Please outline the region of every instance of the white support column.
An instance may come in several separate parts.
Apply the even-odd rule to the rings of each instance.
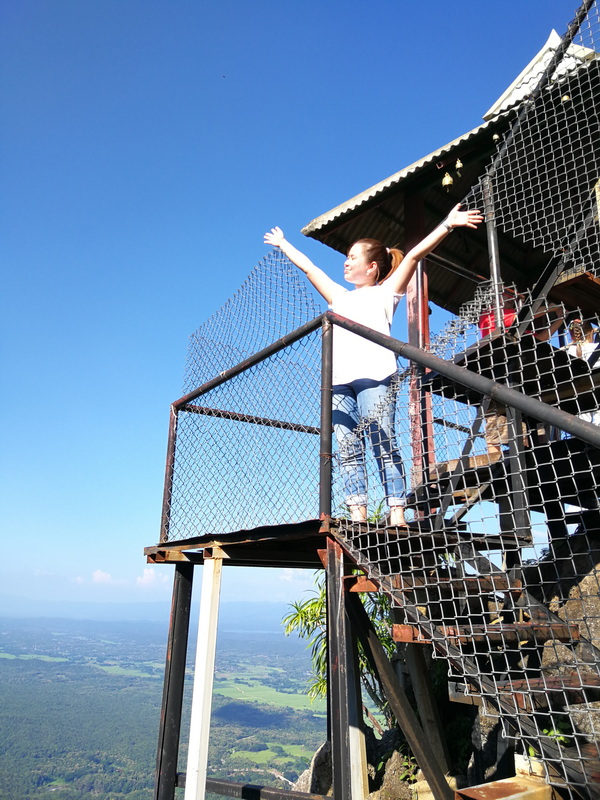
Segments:
[[[196,654],[192,701],[189,743],[184,800],[204,800],[207,770],[208,748],[212,702],[219,604],[223,558],[215,557],[213,550],[213,557],[204,559],[198,635]]]

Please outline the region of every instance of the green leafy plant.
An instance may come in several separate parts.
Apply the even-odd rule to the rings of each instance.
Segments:
[[[559,720],[554,726],[542,729],[542,734],[551,739],[557,744],[564,747],[568,747],[571,743],[571,731],[568,724]],[[539,755],[535,748],[531,745],[528,745],[528,755],[533,758],[537,757]]]
[[[398,777],[400,781],[405,781],[411,783],[417,781],[417,774],[419,770],[419,767],[413,755],[400,749],[402,770]]]
[[[312,671],[308,686],[308,696],[312,699],[326,696],[327,686],[326,676],[327,672],[326,625],[326,596],[324,574],[316,581],[317,587],[313,597],[290,604],[292,611],[282,619],[286,636],[294,632],[302,638],[308,640],[308,645],[311,649]]]
[[[294,632],[308,641],[308,645],[311,649],[312,671],[308,686],[308,694],[311,699],[325,696],[327,689],[326,591],[324,573],[319,573],[316,580],[316,589],[310,598],[290,604],[292,611],[282,619],[286,636]],[[381,593],[370,593],[359,595],[383,646],[390,657],[395,653],[395,646],[391,634],[389,598]],[[362,685],[373,704],[384,717],[388,727],[394,724],[392,715],[377,679],[359,644],[359,666]]]

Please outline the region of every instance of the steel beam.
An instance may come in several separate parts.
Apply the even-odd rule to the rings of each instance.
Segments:
[[[348,666],[347,638],[344,595],[344,553],[340,545],[329,537],[327,543],[327,609],[328,675],[329,681],[328,704],[328,714],[330,722],[332,761],[332,779],[333,793],[336,800],[356,800],[352,795],[351,776],[349,722],[349,706],[350,700]]]
[[[322,324],[322,360],[321,383],[321,409],[320,432],[320,480],[319,513],[321,519],[331,517],[332,473],[332,402],[333,398],[332,377],[333,326],[329,320],[324,318]]]
[[[453,800],[454,794],[447,782],[443,771],[415,714],[403,690],[398,681],[393,668],[357,594],[348,594],[347,599],[347,608],[353,627],[376,669],[388,702],[429,785],[435,800]]]
[[[181,723],[181,717],[186,661],[194,565],[182,563],[175,566],[175,572],[165,672],[157,754],[154,800],[173,800],[177,781],[177,764]]]

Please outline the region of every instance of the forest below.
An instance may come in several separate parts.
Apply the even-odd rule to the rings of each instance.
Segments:
[[[0,744],[0,797],[4,800],[28,800],[44,796],[59,800],[78,800],[87,793],[101,800],[151,800],[152,796],[167,631],[160,624],[89,622],[69,620],[0,620],[0,724],[4,735]],[[219,634],[209,758],[209,776],[281,787],[293,782],[325,737],[324,706],[311,706],[304,691],[311,660],[303,642],[283,636],[283,631],[258,633],[246,630]],[[184,716],[180,770],[185,771],[188,717]],[[189,710],[189,679],[184,707]],[[187,662],[193,665],[193,652]]]

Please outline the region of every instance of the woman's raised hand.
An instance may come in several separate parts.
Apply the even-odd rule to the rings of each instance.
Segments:
[[[340,287],[320,269],[312,263],[310,259],[285,239],[283,231],[279,227],[275,227],[264,235],[264,242],[280,249],[283,254],[297,267],[306,275],[308,279],[329,304],[331,303],[334,292]]]
[[[278,227],[273,227],[270,232],[265,233],[264,238],[264,243],[277,247],[281,247],[283,241],[285,237],[282,230]]]
[[[478,210],[474,210],[460,211],[461,204],[459,203],[451,210],[446,219],[447,224],[451,226],[452,228],[466,226],[466,227],[475,228],[483,221],[483,214]]]

